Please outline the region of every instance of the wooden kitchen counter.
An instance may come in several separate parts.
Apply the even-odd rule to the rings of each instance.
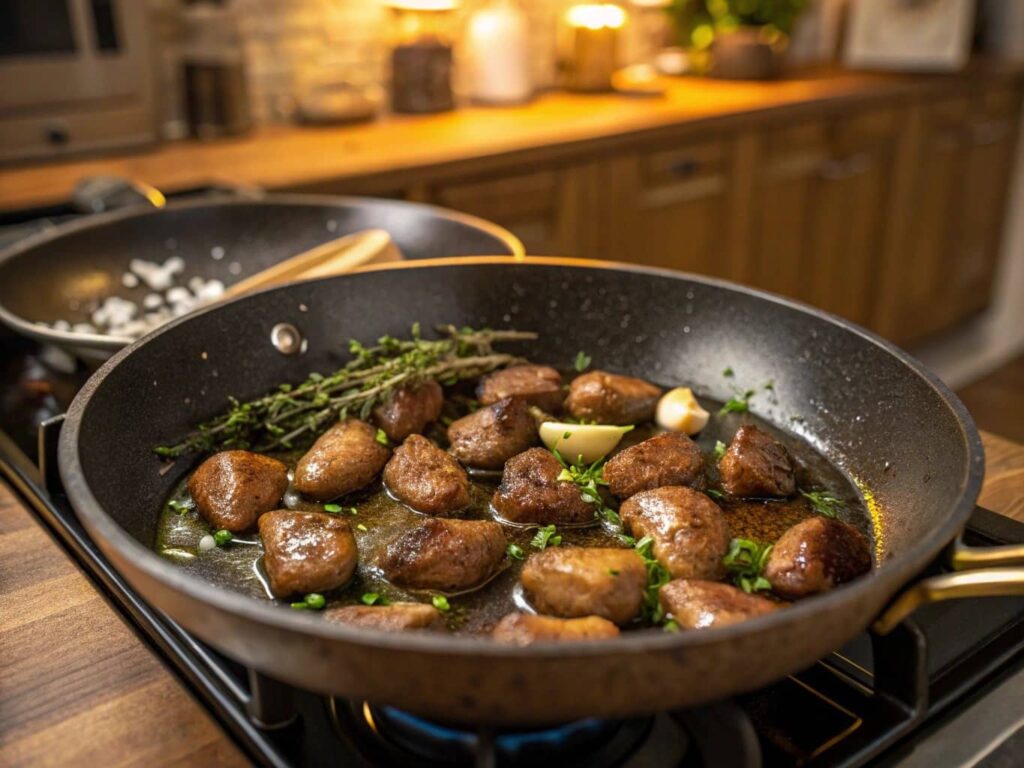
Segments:
[[[173,142],[136,154],[10,167],[0,170],[0,209],[16,209],[67,200],[74,183],[86,176],[111,174],[144,181],[166,192],[216,182],[279,190],[313,189],[343,182],[372,182],[368,188],[388,191],[392,182],[406,190],[415,179],[435,178],[423,172],[466,167],[486,168],[488,162],[515,157],[542,159],[555,150],[562,157],[569,147],[585,150],[613,146],[629,136],[692,123],[704,126],[724,118],[734,125],[745,116],[790,110],[794,115],[868,99],[893,98],[947,86],[953,76],[916,76],[835,71],[798,74],[773,82],[731,82],[689,78],[668,79],[665,97],[548,93],[526,106],[505,108],[468,108],[433,116],[391,116],[372,123],[344,127],[316,128],[283,127],[263,128],[243,138],[206,142]],[[1020,66],[993,63],[976,65],[972,77],[982,67],[985,77],[1020,76]]]
[[[98,591],[86,575],[59,547],[5,483],[0,482],[0,766],[76,765],[137,766],[174,765],[243,765],[247,759],[173,674]],[[1024,446],[983,432],[988,468],[980,504],[1024,522]]]

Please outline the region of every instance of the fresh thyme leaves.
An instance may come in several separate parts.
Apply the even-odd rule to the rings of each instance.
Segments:
[[[523,560],[525,556],[523,549],[518,545],[514,543],[509,543],[506,550],[507,554],[512,558],[519,560]]]
[[[348,346],[353,360],[330,375],[313,373],[299,385],[282,385],[267,395],[245,402],[230,397],[228,409],[175,444],[153,449],[159,456],[174,458],[188,453],[237,448],[265,451],[291,448],[316,436],[336,420],[350,416],[367,418],[375,406],[386,401],[396,389],[433,379],[445,385],[464,379],[475,378],[518,360],[514,355],[494,352],[493,343],[534,339],[537,334],[517,331],[458,329],[448,325],[438,328],[443,337],[434,341],[421,338],[418,326],[413,326],[410,340],[384,336],[372,347],[353,340]]]
[[[713,452],[713,458],[715,463],[718,463],[726,453],[727,447],[725,443],[718,439],[715,444]]]
[[[225,546],[231,542],[234,538],[232,533],[225,529],[218,529],[213,535],[214,541],[216,546],[221,547]]]
[[[171,511],[179,515],[185,515],[191,508],[189,504],[171,499],[173,500],[168,501],[167,506]]]
[[[730,378],[734,376],[734,372],[732,367],[728,365],[722,372],[722,376]]]
[[[621,521],[616,511],[606,505],[599,486],[608,486],[603,476],[604,456],[588,466],[580,459],[570,465],[556,448],[552,452],[563,468],[557,478],[558,482],[573,482],[580,490],[581,498],[595,507],[595,517],[604,521],[617,530],[621,530]]]
[[[731,541],[728,552],[723,559],[723,564],[726,568],[733,583],[745,592],[749,593],[771,589],[771,584],[763,575],[764,569],[774,546],[750,539],[736,538]]]
[[[389,604],[388,599],[379,593],[371,592],[367,592],[362,595],[360,599],[363,604],[370,606],[384,606]]]
[[[659,598],[660,589],[672,579],[666,568],[657,561],[653,554],[653,539],[648,535],[635,542],[634,548],[643,560],[647,573],[647,584],[645,588],[642,610],[643,618],[655,624],[661,624],[665,619],[665,613]]]
[[[451,612],[451,606],[447,598],[443,595],[434,595],[432,598],[432,603],[435,608],[443,613]]]
[[[588,368],[592,362],[592,358],[582,351],[579,351],[575,357],[573,364],[574,371],[582,372]]]
[[[291,603],[291,608],[301,610],[322,610],[326,604],[326,600],[323,595],[316,593],[312,593],[305,595],[302,601]]]
[[[731,413],[744,413],[749,411],[749,400],[756,394],[756,390],[748,390],[736,394],[728,400],[718,412],[719,417]]]
[[[379,427],[376,431],[375,438],[376,442],[386,447],[390,447],[390,442],[388,437],[384,430]]]
[[[706,495],[716,500],[721,500],[725,498],[725,494],[720,490],[712,488],[709,488],[704,491]]]
[[[819,491],[807,492],[801,491],[801,495],[809,501],[816,513],[829,518],[836,518],[839,511],[843,509],[845,505],[842,501],[827,491]]]
[[[368,530],[367,526],[361,523],[360,523],[356,525],[357,530],[361,531],[362,532],[367,532]]]
[[[543,550],[548,546],[560,546],[563,537],[557,533],[556,525],[552,524],[538,529],[530,544],[534,549]]]

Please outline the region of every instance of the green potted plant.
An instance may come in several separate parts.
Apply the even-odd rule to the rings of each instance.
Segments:
[[[713,76],[731,79],[766,79],[777,75],[779,56],[786,46],[795,21],[808,4],[808,0],[671,0],[667,9],[683,45],[691,51],[692,59],[701,71],[709,71]]]

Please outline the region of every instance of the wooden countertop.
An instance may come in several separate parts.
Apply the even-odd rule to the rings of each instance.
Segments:
[[[972,74],[939,76],[856,73],[838,70],[805,73],[770,82],[732,82],[690,78],[668,79],[666,96],[650,98],[615,95],[585,95],[556,92],[543,95],[529,105],[505,108],[468,108],[433,116],[388,116],[376,122],[345,127],[317,128],[281,127],[261,129],[245,137],[207,143],[191,142],[169,143],[141,153],[111,157],[72,160],[0,169],[0,209],[14,209],[64,201],[77,180],[90,175],[111,174],[141,180],[167,191],[216,182],[255,186],[276,190],[315,189],[343,181],[393,178],[406,185],[411,171],[437,170],[472,161],[478,167],[480,162],[557,148],[563,154],[567,145],[591,148],[634,134],[690,123],[702,124],[761,112],[824,108],[825,103],[898,96],[923,91]],[[987,77],[1020,76],[1022,68],[1008,63],[975,64]]]
[[[0,751],[0,766],[79,765],[169,766],[174,765],[245,765],[247,759],[174,675],[96,589],[86,575],[53,540],[6,484],[0,482]],[[1024,446],[983,432],[988,468],[980,504],[1024,522]]]

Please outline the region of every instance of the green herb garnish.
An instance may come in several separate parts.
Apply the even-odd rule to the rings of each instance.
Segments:
[[[386,447],[390,447],[390,441],[387,435],[383,429],[379,428],[376,431],[375,438],[376,442]]]
[[[647,584],[645,588],[642,615],[644,619],[655,624],[661,624],[665,619],[665,613],[659,598],[660,589],[672,579],[668,571],[653,555],[653,540],[650,536],[646,536],[635,543],[634,549],[643,559],[647,573]]]
[[[742,393],[738,393],[728,400],[718,412],[719,417],[731,413],[744,413],[749,411],[749,400],[756,394],[755,390],[747,390]]]
[[[341,512],[342,509],[340,505],[331,503],[323,504],[323,510],[328,513],[336,514]]]
[[[389,604],[388,599],[379,593],[371,592],[363,594],[360,599],[363,604],[370,606],[384,606]]]
[[[838,514],[845,506],[842,501],[827,491],[819,491],[807,492],[801,491],[801,495],[809,501],[816,513],[829,518],[836,518]]]
[[[215,544],[219,547],[225,546],[233,540],[233,534],[229,531],[225,529],[219,529],[213,535]]]
[[[576,355],[573,364],[574,371],[582,372],[588,368],[592,362],[592,358],[582,351],[579,351]]]
[[[432,605],[439,611],[446,613],[451,610],[451,606],[446,596],[442,595],[434,595],[432,598]]]
[[[617,569],[608,569],[608,575],[612,576],[613,577],[617,577],[620,573],[621,572]]]
[[[185,515],[190,509],[190,505],[186,503],[175,500],[170,500],[167,504],[168,508],[173,512],[179,515]]]
[[[722,372],[723,377],[730,377],[730,378],[734,376],[734,372],[732,366],[727,366]]]
[[[569,464],[558,450],[554,448],[552,452],[563,468],[557,477],[557,481],[574,483],[579,488],[582,499],[595,506],[595,517],[604,521],[617,530],[621,530],[621,521],[616,511],[607,506],[599,488],[608,485],[603,476],[604,457],[588,465],[582,461],[582,457],[578,457],[576,463]]]
[[[295,447],[301,442],[307,442],[337,421],[350,416],[366,419],[374,407],[387,401],[397,389],[433,380],[447,386],[463,379],[473,379],[519,360],[514,355],[493,352],[492,345],[496,342],[536,339],[536,334],[516,331],[477,330],[444,326],[438,330],[444,337],[437,340],[423,340],[414,325],[410,339],[399,339],[389,336],[380,337],[376,345],[368,347],[352,340],[348,347],[353,359],[342,368],[328,375],[314,373],[298,385],[282,385],[265,396],[246,402],[229,397],[229,408],[219,416],[205,423],[178,443],[153,449],[159,456],[174,458],[188,453],[238,448],[262,452]]]
[[[291,603],[291,608],[299,610],[322,610],[326,604],[326,600],[324,596],[318,593],[310,593],[305,596],[301,602],[295,602]]]
[[[518,545],[514,543],[509,543],[506,549],[507,554],[512,558],[519,560],[523,560],[525,556],[523,549]]]
[[[557,533],[556,525],[552,524],[538,529],[530,543],[531,546],[539,550],[543,550],[548,546],[559,546],[562,541],[562,536]]]
[[[713,459],[715,463],[718,463],[726,453],[727,447],[725,443],[718,439],[715,444],[713,452]]]
[[[748,539],[737,538],[732,540],[727,554],[723,559],[723,564],[726,568],[733,583],[745,592],[749,593],[771,589],[771,584],[763,575],[764,569],[774,545]]]
[[[359,531],[364,532],[368,531],[368,529],[364,524],[360,523],[356,525],[356,527]]]
[[[721,500],[725,498],[725,493],[720,490],[712,488],[709,488],[704,491],[706,495],[712,498],[717,500]]]
[[[680,631],[680,627],[675,619],[668,619],[663,626],[664,631],[669,632],[676,632]]]

